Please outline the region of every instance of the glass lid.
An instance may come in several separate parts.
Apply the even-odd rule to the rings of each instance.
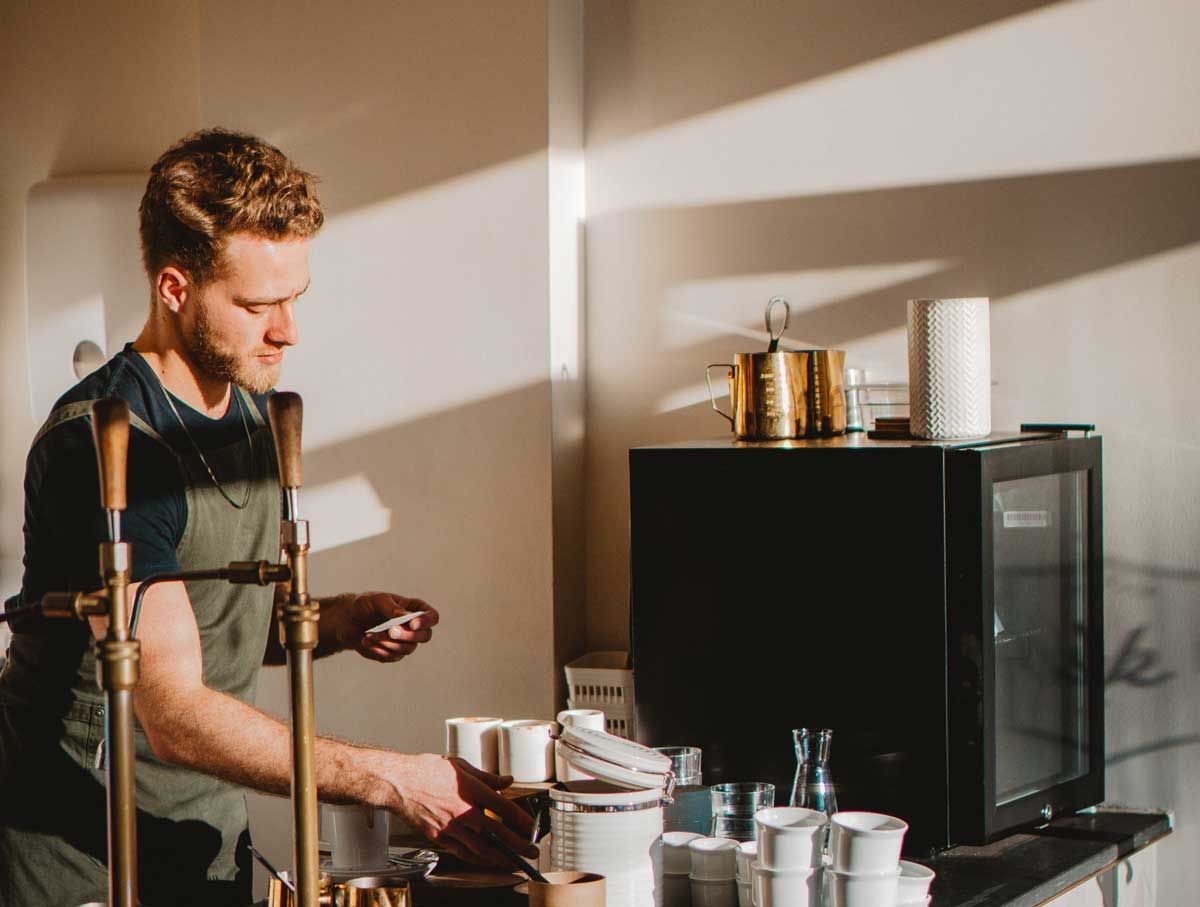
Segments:
[[[670,758],[638,743],[596,729],[564,726],[559,740],[562,757],[574,767],[601,780],[617,786],[632,789],[673,788]]]

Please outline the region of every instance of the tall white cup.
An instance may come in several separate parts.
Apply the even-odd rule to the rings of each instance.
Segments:
[[[540,720],[510,720],[500,724],[499,768],[500,774],[511,775],[516,782],[540,782],[552,779],[554,770],[554,749],[552,737],[555,727],[553,722]]]
[[[569,709],[558,712],[557,722],[564,727],[568,726],[593,729],[602,731],[606,730],[605,717],[603,711],[592,709]],[[590,780],[591,776],[572,767],[561,755],[556,740],[555,745],[555,777],[560,781],[567,781]]]
[[[456,717],[445,720],[446,739],[445,752],[446,756],[456,756],[463,759],[475,767],[496,774],[499,769],[498,746],[500,725],[504,722],[502,718],[482,717]]]
[[[330,806],[329,811],[332,821],[332,860],[335,868],[378,869],[387,866],[389,826],[390,813],[386,809],[355,804]]]

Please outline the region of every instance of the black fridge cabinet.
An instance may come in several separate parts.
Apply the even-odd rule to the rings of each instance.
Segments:
[[[631,450],[631,633],[639,740],[652,745],[702,746],[705,782],[765,780],[777,785],[777,804],[788,803],[795,765],[790,730],[800,726],[833,728],[832,770],[841,807],[900,815],[910,826],[905,852],[920,855],[962,843],[985,843],[1011,830],[1102,801],[1104,792],[1101,440],[1050,432],[997,434],[968,444],[869,440],[861,435],[795,442],[693,442]]]

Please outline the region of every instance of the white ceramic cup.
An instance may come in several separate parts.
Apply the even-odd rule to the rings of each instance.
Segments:
[[[880,874],[845,873],[826,869],[824,883],[826,891],[826,907],[896,907],[899,875],[900,871],[898,867],[891,872]]]
[[[663,878],[663,907],[691,907],[691,882],[687,875],[664,873]]]
[[[773,807],[760,810],[755,814],[756,832],[758,847],[757,861],[764,867],[785,870],[796,870],[820,867],[822,860],[823,848],[828,818],[824,813],[801,807]]]
[[[692,841],[705,837],[693,832],[672,831],[662,834],[662,862],[664,875],[689,875],[691,871],[691,855],[689,846]]]
[[[739,883],[752,884],[753,877],[752,870],[753,863],[758,860],[758,846],[756,841],[739,842],[736,851],[736,877]]]
[[[821,903],[820,896],[822,871],[810,868],[791,870],[772,869],[755,862],[752,867],[753,879],[753,903],[758,907],[818,907]]]
[[[462,758],[473,766],[495,774],[499,771],[498,747],[499,737],[499,728],[504,719],[491,717],[454,717],[445,720],[445,755]]]
[[[908,861],[901,860],[899,864],[900,874],[898,885],[897,904],[923,904],[928,895],[930,886],[936,874],[930,869],[920,864]]]
[[[737,883],[738,901],[738,907],[753,907],[753,880],[744,882],[738,879]]]
[[[908,829],[907,823],[898,818],[876,813],[851,811],[835,813],[832,818],[830,849],[832,868],[841,873],[870,874],[890,873],[897,870],[904,837]]]
[[[733,881],[736,877],[736,855],[738,842],[732,839],[711,837],[698,837],[688,844],[691,860],[691,870],[690,875],[693,880],[714,881]]]
[[[569,709],[558,712],[557,722],[564,727],[569,726],[581,728],[588,728],[602,731],[606,731],[606,719],[603,711],[592,709]],[[560,781],[568,781],[591,780],[593,777],[573,767],[560,755],[557,740],[555,746],[555,778]]]
[[[332,805],[328,807],[332,823],[332,860],[335,868],[346,868],[379,869],[387,866],[390,813],[385,809],[356,804],[348,805]]]
[[[554,765],[554,743],[552,739],[555,729],[554,722],[541,720],[526,719],[505,721],[499,726],[499,774],[511,775],[515,782],[542,782],[553,779]]]
[[[692,907],[737,907],[738,901],[737,887],[734,879],[720,880],[698,879],[692,876],[690,883],[691,903]]]

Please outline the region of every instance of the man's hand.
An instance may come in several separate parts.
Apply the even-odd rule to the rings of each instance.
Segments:
[[[403,763],[381,773],[394,787],[397,797],[389,807],[430,840],[459,857],[473,863],[512,869],[510,863],[484,834],[489,831],[499,836],[516,851],[532,859],[537,859],[538,849],[529,840],[532,829],[532,817],[515,803],[495,793],[511,784],[512,779],[484,772],[457,758],[425,754],[401,757]]]
[[[331,601],[323,601],[321,607],[322,624],[328,619],[333,627],[337,648],[355,650],[364,657],[383,662],[395,662],[412,653],[419,644],[430,641],[433,627],[440,620],[437,611],[423,601],[383,592],[342,595]],[[381,633],[367,634],[367,630],[397,616],[416,611],[427,612],[403,625],[394,627]]]

